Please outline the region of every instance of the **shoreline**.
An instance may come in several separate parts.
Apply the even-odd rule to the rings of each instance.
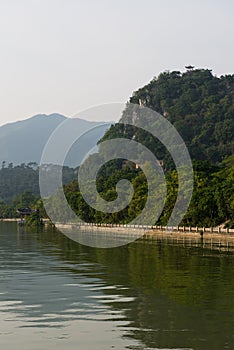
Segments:
[[[57,224],[56,226],[58,230],[60,229],[66,236],[66,229],[70,234],[70,231],[79,233],[79,231],[83,233],[87,232],[89,236],[93,234],[97,240],[99,234],[100,238],[107,237],[105,238],[111,237],[119,239],[126,237],[127,238],[131,237],[131,241],[138,240],[145,240],[157,243],[165,242],[167,244],[178,244],[189,247],[197,247],[226,252],[234,252],[234,234],[204,232],[202,236],[199,232],[178,231],[174,230],[175,231],[142,228],[124,227],[120,226],[116,227],[105,227],[92,225],[62,224]]]
[[[101,233],[105,233],[114,234],[116,233],[126,235],[135,235],[139,237],[154,239],[152,238],[167,239],[178,239],[176,240],[203,242],[213,244],[217,244],[220,246],[226,246],[229,242],[234,249],[234,229],[225,230],[225,232],[222,232],[223,229],[219,227],[217,228],[200,228],[178,227],[178,229],[169,229],[168,227],[156,226],[130,225],[122,225],[102,224],[80,223],[56,223],[55,227],[59,230],[68,229],[76,229],[80,231],[85,231],[90,232],[95,231]],[[0,219],[0,223],[3,222],[17,222],[21,219],[17,218],[11,218],[9,219]],[[44,219],[46,224],[49,219]]]
[[[229,234],[223,233],[222,234],[205,232],[202,236],[198,233],[191,233],[187,232],[183,233],[180,231],[167,232],[157,231],[158,232],[152,231],[147,231],[145,235],[145,236],[149,237],[156,236],[176,238],[180,238],[193,239],[191,238],[202,240],[214,240],[221,241],[221,240],[233,242],[233,246],[234,244],[234,236],[233,234]]]
[[[21,219],[19,218],[8,218],[4,219],[0,218],[0,223],[3,222],[16,222],[16,223],[21,221]],[[45,224],[49,222],[49,219],[42,219],[43,223],[45,223]]]
[[[190,240],[192,239],[202,241],[211,241],[214,243],[218,243],[222,245],[222,241],[232,243],[234,248],[234,229],[230,229],[229,232],[212,232],[207,229],[203,231],[201,230],[196,231],[180,230],[171,230],[163,228],[162,229],[145,227],[131,227],[127,225],[111,225],[105,226],[90,224],[67,224],[57,223],[55,227],[59,230],[60,229],[77,229],[81,231],[86,231],[90,232],[95,231],[102,233],[114,233],[134,235],[139,236],[151,238],[155,237],[166,238],[174,238]],[[202,231],[202,235],[200,232]]]

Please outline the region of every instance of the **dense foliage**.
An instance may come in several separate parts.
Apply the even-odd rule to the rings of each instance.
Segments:
[[[21,194],[26,191],[33,193],[35,196],[39,197],[38,171],[38,167],[36,163],[23,164],[15,166],[11,163],[7,165],[4,161],[0,170],[0,201],[10,204],[14,199],[17,195]]]
[[[224,223],[231,228],[234,224],[234,156],[231,156],[220,164],[215,166],[208,162],[194,161],[194,190],[191,202],[186,214],[181,224],[188,226],[201,226],[212,227]],[[86,221],[100,223],[100,222],[113,223],[128,223],[141,213],[147,197],[147,183],[144,174],[141,169],[136,169],[130,164],[121,168],[113,165],[113,161],[111,165],[106,165],[97,179],[97,187],[101,196],[106,200],[114,200],[116,197],[116,183],[122,178],[129,179],[132,183],[135,191],[133,199],[125,209],[119,212],[111,214],[103,213],[90,208],[83,198],[79,190],[77,180],[64,187],[66,196],[71,206],[81,219]],[[166,225],[175,203],[177,196],[177,172],[174,170],[166,174],[167,190],[167,195],[164,209],[157,223],[162,225]]]
[[[204,69],[199,69],[183,73],[175,71],[162,73],[148,84],[134,93],[130,100],[131,103],[145,106],[161,114],[173,124],[180,133],[188,148],[192,159],[201,160],[207,160],[213,163],[221,162],[225,157],[234,154],[234,75],[221,76],[220,78],[214,76],[210,70]],[[118,124],[111,127],[111,129],[105,134],[104,139],[110,139],[118,137],[126,137],[131,138],[144,144],[156,154],[159,159],[163,159],[171,168],[171,160],[166,150],[159,142],[143,132],[132,127],[124,127],[123,124]],[[132,117],[127,108],[123,116],[124,121],[128,121]]]
[[[202,160],[207,160],[214,163],[221,161],[225,157],[234,153],[234,75],[221,76],[220,78],[214,76],[210,70],[200,69],[184,73],[176,72],[167,72],[160,74],[158,78],[154,78],[149,84],[135,92],[130,100],[131,103],[139,103],[139,99],[146,106],[162,114],[174,125],[181,135],[187,146],[193,159]]]
[[[175,72],[164,72],[154,79],[147,85],[135,92],[130,99],[131,103],[138,104],[148,107],[160,113],[172,123],[180,133],[188,148],[194,164],[194,191],[191,203],[182,224],[196,226],[214,226],[224,223],[232,227],[234,223],[234,120],[234,75],[223,76],[219,78],[214,76],[210,70],[199,69],[185,73]],[[147,187],[146,180],[142,171],[131,166],[126,168],[126,161],[110,162],[100,173],[97,182],[97,187],[101,196],[108,201],[116,198],[115,186],[119,179],[124,178],[131,180],[135,191],[134,197],[128,207],[116,214],[106,214],[95,211],[86,204],[81,195],[77,184],[73,183],[65,188],[66,195],[74,209],[82,219],[95,222],[126,223],[139,215],[144,206],[147,196]],[[167,184],[167,197],[165,206],[158,223],[165,225],[174,206],[177,194],[177,173],[170,155],[161,143],[141,129],[120,123],[109,128],[102,140],[124,137],[135,140],[143,144],[155,154],[157,158],[163,160]],[[127,106],[122,118],[123,122],[133,121],[131,106]]]
[[[9,218],[17,216],[16,212],[17,208],[22,208],[27,207],[34,208],[40,197],[39,184],[39,168],[37,164],[32,162],[27,164],[23,164],[14,166],[12,163],[6,164],[6,162],[3,162],[0,171],[0,218]],[[71,182],[74,178],[77,170],[67,167],[63,167],[63,180],[64,184]]]

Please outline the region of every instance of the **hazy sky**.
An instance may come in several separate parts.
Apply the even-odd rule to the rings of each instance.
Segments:
[[[234,72],[234,0],[82,0],[0,0],[0,124],[15,120],[24,119],[36,114],[58,112],[69,116],[93,105],[111,102],[125,102],[133,92],[164,70],[184,70],[185,64],[192,64],[198,67],[210,68],[218,75]]]

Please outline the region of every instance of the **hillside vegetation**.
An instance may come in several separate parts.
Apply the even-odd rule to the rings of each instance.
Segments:
[[[150,83],[136,91],[130,99],[130,103],[139,104],[148,107],[161,114],[173,124],[180,134],[185,142],[189,150],[192,159],[200,160],[202,161],[206,160],[213,163],[221,162],[224,158],[234,153],[234,75],[223,76],[219,78],[213,75],[211,71],[206,69],[200,69],[184,73],[175,71],[161,73],[158,77],[153,79]],[[164,159],[168,166],[172,166],[170,157],[165,148],[156,140],[131,126],[125,127],[123,132],[123,124],[118,124],[111,127],[105,135],[103,139],[110,139],[120,137],[134,138],[134,140],[142,143],[152,150],[159,159]],[[127,107],[122,118],[125,122],[132,118],[131,108]]]
[[[184,73],[178,72],[164,72],[154,79],[147,85],[132,94],[130,102],[148,107],[161,114],[172,123],[179,132],[186,143],[192,159],[194,170],[194,190],[191,202],[186,214],[181,224],[188,226],[215,226],[225,223],[226,227],[234,227],[234,75],[219,77],[214,76],[210,70],[200,69]],[[101,196],[107,201],[111,201],[117,198],[116,185],[120,179],[128,179],[132,183],[134,190],[134,195],[128,206],[119,212],[108,214],[97,211],[90,207],[84,200],[80,192],[78,182],[74,181],[64,186],[65,195],[74,211],[86,222],[126,223],[130,222],[140,214],[146,202],[148,190],[146,178],[141,168],[137,168],[134,164],[125,159],[111,160],[102,167],[97,176],[97,188]],[[139,128],[123,125],[121,121],[128,122],[133,117],[131,108],[128,104],[119,123],[111,126],[100,141],[121,137],[132,139],[144,145],[154,153],[158,159],[163,160],[163,167],[165,174],[167,186],[167,195],[164,209],[158,220],[154,223],[166,225],[174,206],[177,197],[178,183],[177,171],[170,155],[164,146],[150,134]],[[63,209],[60,216],[63,220]],[[55,211],[58,208],[55,203]],[[88,161],[91,161],[91,155]]]
[[[234,90],[234,75],[223,76],[219,78],[214,76],[210,70],[200,69],[184,73],[178,72],[164,72],[154,79],[147,85],[133,93],[130,102],[148,107],[160,113],[172,123],[179,132],[187,145],[193,162],[194,172],[194,190],[191,202],[186,214],[181,224],[189,226],[215,226],[225,223],[226,227],[234,227]],[[96,211],[88,206],[83,199],[76,182],[64,187],[67,197],[73,208],[83,220],[94,222],[121,223],[128,223],[140,214],[145,204],[147,196],[147,184],[146,179],[141,169],[137,169],[129,162],[126,167],[126,159],[108,162],[98,174],[97,187],[101,196],[108,201],[116,199],[116,184],[122,178],[126,178],[132,182],[135,192],[132,200],[128,207],[118,213],[108,214]],[[167,195],[165,207],[157,223],[166,225],[176,201],[178,185],[177,172],[171,156],[161,143],[143,130],[129,125],[123,125],[121,121],[126,123],[132,120],[133,116],[131,106],[127,105],[119,124],[113,125],[106,133],[101,141],[121,137],[132,139],[143,144],[155,154],[157,158],[163,160],[167,186]]]
[[[39,168],[37,164],[32,162],[27,164],[23,163],[20,165],[15,165],[15,166],[11,163],[7,164],[3,161],[0,171],[0,217],[15,217],[17,208],[26,207],[30,207],[34,206],[38,201],[40,197],[39,182]],[[66,184],[72,181],[76,176],[77,171],[75,169],[67,167],[63,167],[63,183]],[[56,167],[54,164],[47,167]]]
[[[135,92],[129,101],[132,103],[139,103],[139,99],[146,106],[162,114],[174,125],[181,135],[187,146],[190,152],[192,159],[201,160],[207,160],[214,163],[222,161],[225,157],[234,154],[234,75],[221,76],[220,78],[214,76],[210,70],[202,69],[184,73],[176,72],[167,72],[160,74],[158,78],[154,78],[149,84]]]

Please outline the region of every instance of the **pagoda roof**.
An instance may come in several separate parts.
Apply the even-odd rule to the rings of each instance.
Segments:
[[[35,210],[33,210],[30,208],[18,208],[17,211],[19,214],[24,215],[29,215],[33,212],[35,212]]]

